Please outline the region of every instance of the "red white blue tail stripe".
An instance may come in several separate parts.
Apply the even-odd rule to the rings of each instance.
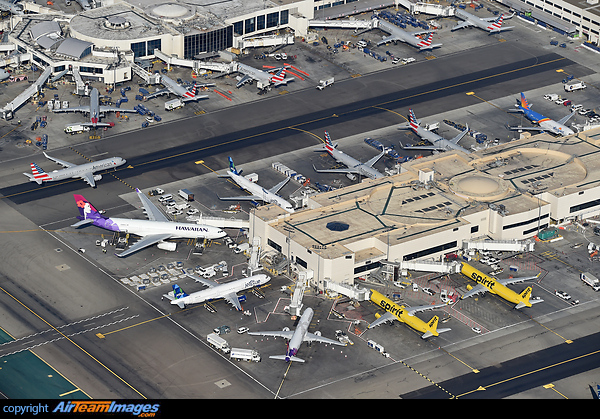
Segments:
[[[187,98],[194,98],[196,95],[197,85],[196,81],[190,90],[186,91],[184,95]]]
[[[425,39],[418,43],[418,46],[422,48],[431,46],[432,42],[433,33],[429,33]]]
[[[416,133],[418,128],[420,124],[415,115],[413,110],[411,109],[409,109],[409,125],[412,130]]]
[[[487,27],[488,30],[493,31],[497,31],[501,29],[502,24],[504,15],[501,15],[499,18],[494,21],[491,25]]]
[[[286,68],[284,67],[278,71],[271,79],[271,81],[275,83],[280,82],[282,82],[285,78]]]
[[[328,132],[325,132],[325,147],[327,151],[331,154],[334,148],[334,146],[331,140],[330,136]]]
[[[31,168],[33,173],[33,177],[39,184],[39,181],[44,181],[53,179],[48,174],[35,163],[31,163]]]

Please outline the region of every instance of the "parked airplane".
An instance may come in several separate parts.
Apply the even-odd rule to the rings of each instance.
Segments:
[[[292,361],[301,362],[305,362],[304,360],[297,357],[296,356],[300,347],[303,342],[313,342],[313,341],[330,344],[345,346],[347,345],[338,341],[322,337],[318,335],[307,332],[312,318],[315,312],[310,308],[306,308],[299,321],[295,331],[286,330],[278,331],[252,332],[248,332],[249,335],[265,336],[282,337],[288,340],[287,352],[286,355],[281,355],[271,356],[268,358],[283,360],[287,362]]]
[[[290,203],[278,195],[277,194],[287,183],[291,179],[288,177],[268,190],[255,183],[241,175],[242,169],[238,172],[231,157],[229,157],[229,170],[225,173],[227,174],[219,177],[229,177],[241,188],[251,193],[247,195],[228,197],[222,197],[217,195],[220,200],[231,200],[235,201],[246,200],[259,200],[266,203],[275,203],[288,212],[293,213],[295,208]]]
[[[471,26],[475,26],[488,32],[491,34],[514,28],[514,26],[506,27],[502,27],[504,17],[504,13],[499,17],[480,18],[456,7],[454,15],[463,20],[463,21],[450,30],[453,31]]]
[[[369,329],[386,322],[392,322],[396,320],[406,324],[413,329],[419,332],[424,333],[421,337],[425,339],[433,336],[437,336],[441,333],[451,330],[450,328],[437,329],[439,317],[435,316],[427,323],[414,315],[422,311],[431,310],[445,306],[445,304],[408,307],[396,304],[375,290],[371,289],[371,294],[370,299],[387,312],[381,316],[376,315],[377,319],[369,325]]]
[[[96,186],[95,181],[102,180],[102,175],[95,175],[94,172],[116,168],[126,163],[125,159],[118,157],[114,157],[93,162],[76,165],[60,159],[49,156],[44,152],[45,157],[63,166],[66,169],[57,170],[47,173],[35,163],[31,163],[31,167],[33,174],[23,173],[32,181],[36,182],[41,185],[43,182],[56,181],[74,178],[81,178],[92,187]]]
[[[555,121],[536,112],[531,110],[531,105],[529,105],[523,93],[521,93],[520,103],[516,105],[517,109],[509,109],[508,112],[514,112],[523,113],[525,117],[534,123],[538,124],[538,127],[524,127],[520,126],[514,127],[507,127],[511,130],[522,130],[545,131],[562,136],[566,136],[574,134],[574,131],[565,125],[575,114],[577,110],[557,121]]]
[[[165,94],[174,94],[180,97],[184,102],[195,101],[210,97],[207,95],[197,95],[197,89],[216,85],[213,83],[199,84],[194,82],[193,86],[189,89],[186,88],[165,75],[161,75],[161,83],[166,87],[155,92],[146,97],[147,100]]]
[[[10,77],[10,73],[7,71],[3,69],[0,69],[0,81],[3,81],[9,78]]]
[[[410,32],[405,31],[399,27],[391,23],[381,19],[378,19],[377,27],[383,31],[390,34],[389,36],[385,37],[379,42],[378,41],[377,46],[393,41],[396,43],[398,41],[406,43],[414,47],[419,48],[420,51],[429,50],[440,46],[443,44],[432,44],[432,38],[433,36],[432,31]],[[418,38],[417,35],[425,34],[429,34],[423,39]]]
[[[9,12],[16,15],[21,15],[24,13],[23,10],[23,6],[21,5],[16,4],[17,0],[12,1],[4,0],[0,0],[0,10]]]
[[[201,238],[214,239],[226,236],[225,232],[220,228],[193,223],[183,223],[170,221],[140,190],[136,190],[149,220],[143,220],[119,218],[108,218],[100,214],[82,195],[74,194],[75,201],[81,215],[77,217],[80,221],[71,226],[77,228],[91,224],[110,231],[134,234],[142,238],[125,251],[116,256],[124,257],[154,244],[158,243],[159,247],[169,251],[173,249],[160,246],[164,241],[174,238],[183,238],[194,239]]]
[[[318,169],[313,165],[314,171],[321,173],[343,173],[351,180],[355,180],[357,175],[368,177],[372,179],[376,179],[384,177],[384,175],[372,167],[385,153],[385,150],[380,153],[363,164],[358,160],[346,154],[341,151],[337,150],[338,143],[332,143],[329,133],[325,131],[325,143],[322,149],[316,150],[318,151],[325,149],[337,162],[343,164],[348,167],[345,169]]]
[[[93,127],[94,129],[98,127],[110,127],[114,126],[114,123],[103,123],[98,121],[106,112],[137,113],[137,111],[133,109],[126,109],[115,107],[100,105],[99,102],[99,93],[97,88],[93,88],[90,93],[90,104],[86,106],[82,106],[69,108],[53,109],[53,111],[57,113],[62,112],[81,112],[89,114],[90,122],[80,124],[80,125]]]
[[[294,81],[294,78],[286,78],[287,67],[282,67],[270,69],[269,71],[260,70],[242,63],[237,63],[237,71],[243,75],[239,78],[236,87],[238,88],[252,81],[257,81],[257,86],[261,89],[272,87],[277,87],[281,85],[287,85],[288,82]]]
[[[469,129],[468,127],[451,140],[448,140],[433,132],[421,127],[421,122],[416,117],[412,109],[409,109],[409,123],[399,126],[399,129],[410,129],[421,138],[431,143],[431,146],[414,146],[404,147],[401,141],[400,144],[401,147],[406,150],[427,150],[438,151],[459,150],[470,155],[470,151],[458,145],[458,142],[468,133]]]
[[[170,300],[171,304],[177,305],[183,309],[186,305],[195,304],[222,298],[235,307],[239,311],[243,311],[237,293],[241,291],[261,286],[269,282],[271,278],[268,275],[260,274],[220,284],[214,281],[183,272],[197,282],[201,282],[209,288],[188,295],[176,284],[173,285],[173,291],[162,296]]]
[[[482,294],[488,291],[499,296],[505,300],[516,304],[515,309],[519,309],[523,307],[531,307],[532,305],[543,301],[542,299],[530,300],[531,297],[532,287],[528,287],[519,294],[505,286],[506,285],[532,279],[536,279],[540,276],[525,277],[502,279],[497,279],[490,277],[471,266],[462,262],[461,273],[478,283],[475,287],[467,286],[468,292],[461,296],[461,300],[477,294]]]

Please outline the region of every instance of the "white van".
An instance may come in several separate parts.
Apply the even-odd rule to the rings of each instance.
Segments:
[[[167,195],[163,195],[158,198],[159,201],[162,202],[169,200],[171,200],[173,198],[172,194],[165,194]]]

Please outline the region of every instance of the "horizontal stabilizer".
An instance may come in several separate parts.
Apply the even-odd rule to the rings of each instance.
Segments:
[[[77,228],[91,224],[93,224],[94,220],[92,219],[84,219],[70,226],[76,228]]]
[[[30,181],[33,181],[40,185],[43,183],[42,179],[37,179],[32,175],[27,173],[23,173],[24,175],[28,177]]]
[[[304,360],[294,356],[289,357],[286,355],[280,355],[278,356],[274,355],[276,356],[269,356],[269,358],[274,359],[282,360],[286,361],[290,360],[291,361],[300,362],[304,363],[306,361]]]

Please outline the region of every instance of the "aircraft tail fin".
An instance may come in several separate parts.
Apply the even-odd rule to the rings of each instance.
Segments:
[[[237,175],[239,174],[231,157],[228,157],[229,161],[229,167],[231,172]]]
[[[42,184],[44,180],[50,180],[51,178],[44,170],[35,163],[31,163],[30,165],[33,174],[29,174],[25,173],[23,174],[29,177],[30,181],[34,181],[39,184]]]
[[[280,360],[284,360],[287,362],[291,361],[304,363],[306,361],[295,356],[281,355],[272,355],[274,356],[269,356],[269,358],[274,359]]]
[[[531,296],[532,291],[532,287],[527,287],[520,295],[519,293],[519,298],[521,301],[514,308],[519,309],[525,307],[529,307],[533,304],[529,301]]]
[[[272,82],[276,83],[281,82],[285,79],[286,71],[287,70],[285,66],[275,73],[272,78]]]
[[[520,106],[524,109],[530,110],[530,106],[528,103],[525,97],[524,93],[521,92]]]
[[[330,136],[329,132],[325,131],[324,137],[325,135],[325,141],[324,148],[330,150],[331,150],[337,147],[338,145],[338,143],[333,143]]]
[[[439,317],[437,316],[433,316],[431,320],[427,323],[427,329],[428,329],[422,336],[423,339],[425,339],[432,336],[438,336],[439,332],[437,330],[437,326],[439,321]]]
[[[103,218],[99,212],[95,208],[92,204],[81,195],[77,194],[74,194],[75,201],[78,208],[80,214],[77,218],[81,220],[94,220],[99,218]],[[83,223],[80,225],[87,224],[88,223]]]
[[[190,90],[191,94],[194,96],[196,96],[197,86],[197,82],[194,82],[194,83],[191,89]]]

